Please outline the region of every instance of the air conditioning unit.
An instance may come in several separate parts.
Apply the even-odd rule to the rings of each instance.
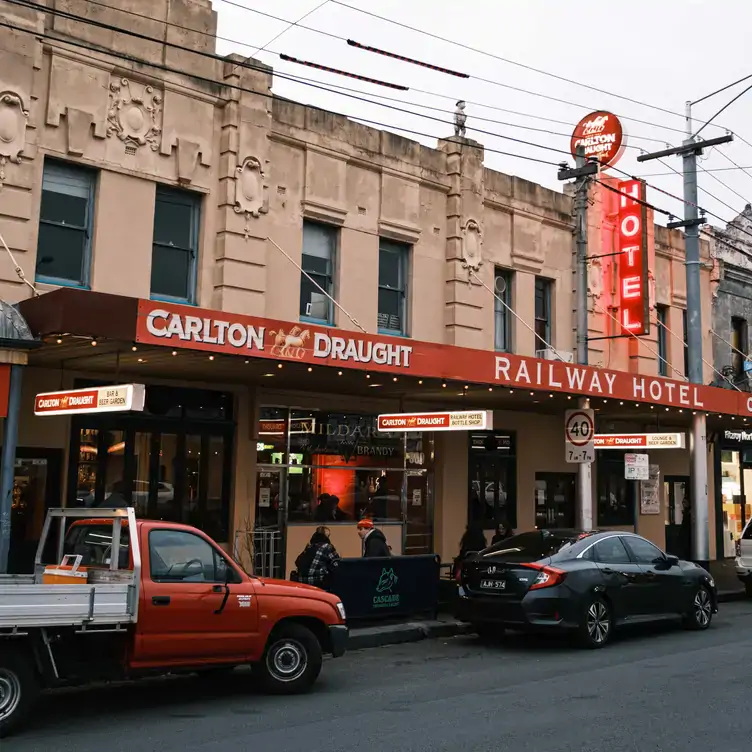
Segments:
[[[546,360],[560,361],[570,363],[574,363],[574,357],[572,352],[550,349],[552,348],[546,348],[548,349],[536,350],[535,355],[538,358]]]

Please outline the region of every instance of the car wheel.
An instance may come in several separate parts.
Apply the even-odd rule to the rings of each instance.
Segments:
[[[40,683],[32,662],[26,652],[22,650],[13,652],[4,649],[0,654],[0,738],[4,738],[10,735],[27,717],[35,702],[40,690]]]
[[[309,628],[299,624],[292,623],[281,625],[272,632],[261,660],[254,668],[266,690],[275,694],[297,694],[309,690],[319,676],[323,660],[322,648],[317,638]]]
[[[594,597],[587,603],[579,630],[580,643],[585,647],[592,649],[601,648],[606,645],[611,636],[613,625],[613,620],[609,604],[603,599],[599,597]]]
[[[473,629],[481,640],[486,641],[497,641],[503,639],[505,633],[505,629],[503,626],[489,623],[477,623],[473,625]]]
[[[691,610],[685,617],[685,624],[689,629],[698,630],[705,630],[711,625],[713,614],[712,598],[708,589],[704,586],[700,586],[696,591],[692,603]]]

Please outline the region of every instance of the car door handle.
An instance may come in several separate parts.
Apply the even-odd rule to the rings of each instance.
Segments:
[[[170,605],[171,600],[170,596],[152,596],[152,604],[156,606],[165,606]]]
[[[212,589],[213,594],[214,593],[224,593],[225,591],[225,586],[223,585],[214,585]]]
[[[647,570],[645,573],[648,578],[653,579],[657,576],[655,572],[651,570]]]

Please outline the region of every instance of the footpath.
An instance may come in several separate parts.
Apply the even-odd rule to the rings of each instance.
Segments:
[[[356,626],[351,627],[347,650],[357,650],[418,641],[427,639],[446,638],[474,632],[471,625],[456,620],[449,614],[440,613],[436,619],[412,619],[391,622],[387,624]],[[737,578],[732,564],[730,568],[723,562],[713,562],[710,568],[717,585],[720,603],[744,600],[746,596],[744,589]]]

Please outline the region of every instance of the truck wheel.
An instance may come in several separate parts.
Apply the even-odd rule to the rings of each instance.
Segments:
[[[40,683],[29,655],[26,651],[20,650],[13,652],[6,649],[0,652],[0,739],[9,736],[25,719],[35,702],[40,690]]]
[[[277,694],[297,694],[309,690],[316,680],[321,670],[323,659],[322,650],[318,640],[311,630],[301,624],[289,623],[280,626],[272,632],[260,663],[255,668],[266,691]]]

